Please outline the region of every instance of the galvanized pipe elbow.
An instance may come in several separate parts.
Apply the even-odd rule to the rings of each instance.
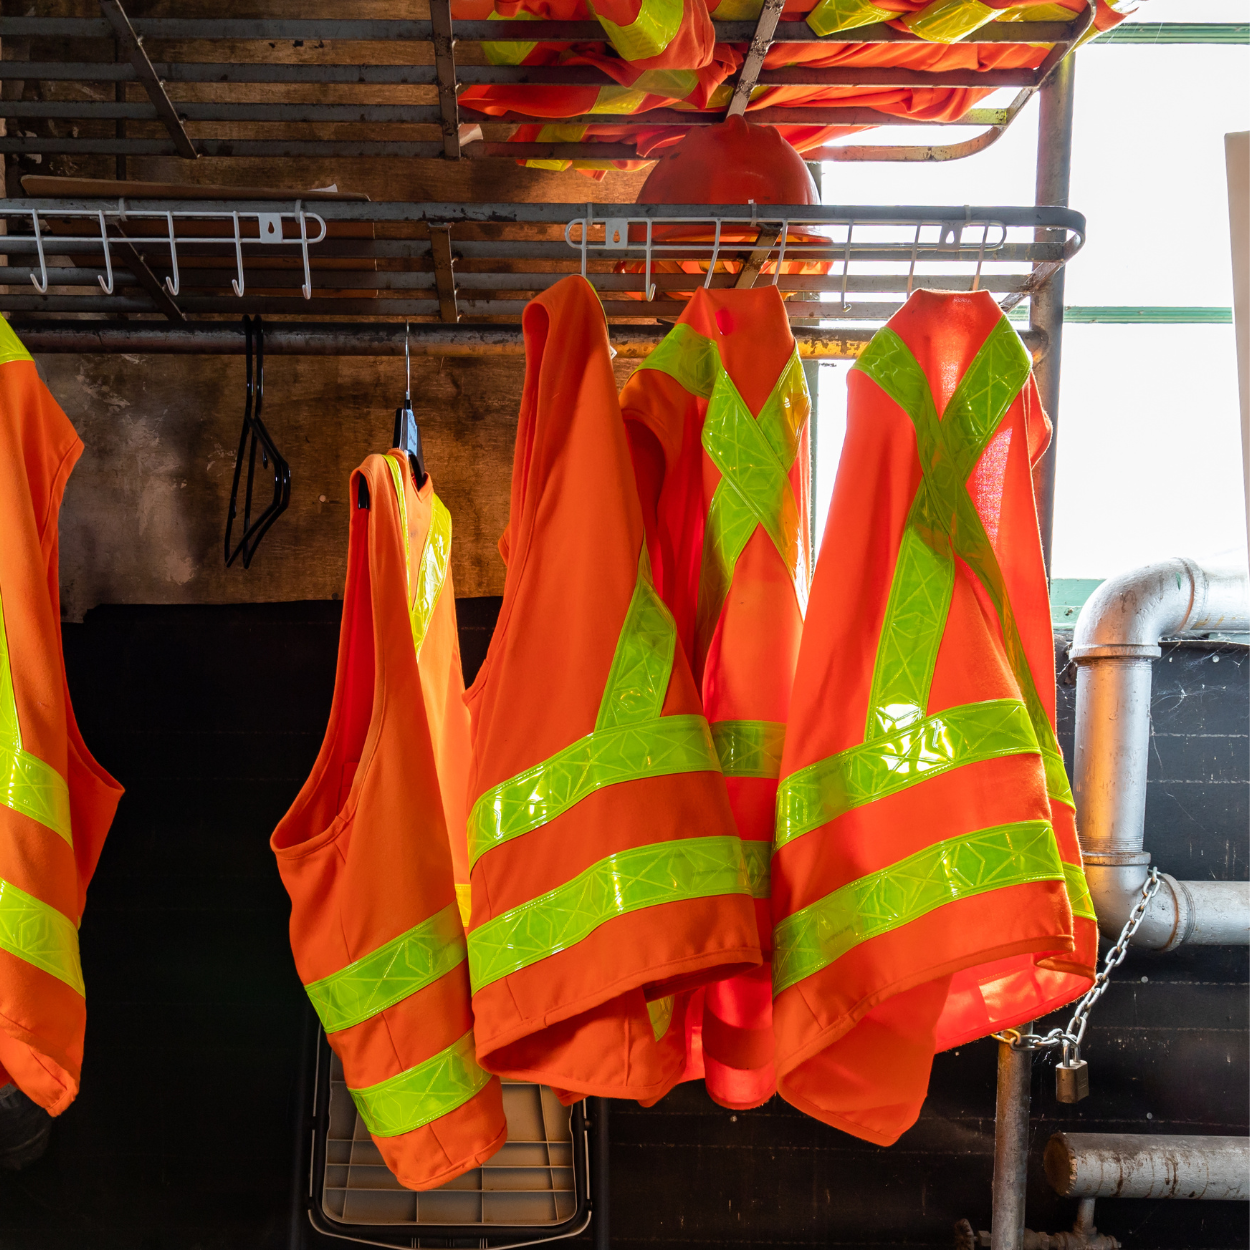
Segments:
[[[1117,938],[1141,892],[1151,860],[1143,845],[1153,660],[1161,654],[1161,637],[1196,630],[1250,630],[1250,583],[1244,571],[1207,571],[1190,560],[1178,558],[1141,568],[1104,582],[1085,604],[1076,625],[1071,657],[1078,666],[1074,764],[1074,788],[1078,828],[1090,889],[1103,934]],[[1167,950],[1186,942],[1205,944],[1244,944],[1250,941],[1250,884],[1235,882],[1179,882],[1166,874],[1134,939],[1134,945]]]

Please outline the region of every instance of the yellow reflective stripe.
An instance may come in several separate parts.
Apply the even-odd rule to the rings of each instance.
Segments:
[[[471,915],[471,883],[455,883],[456,900],[462,926],[466,930],[469,926]]]
[[[476,1061],[474,1033],[470,1031],[451,1045],[429,1059],[375,1085],[349,1091],[360,1115],[370,1133],[379,1137],[398,1136],[433,1122],[467,1102],[493,1079]]]
[[[1071,909],[1074,916],[1096,921],[1097,917],[1086,877],[1081,866],[1064,862],[1062,866]]]
[[[815,33],[822,36],[875,23],[892,20],[901,16],[897,13],[883,9],[865,0],[823,0],[807,15],[806,22]],[[718,17],[724,5],[723,1],[717,12]]]
[[[904,23],[914,34],[928,41],[950,43],[960,40],[997,17],[998,11],[977,0],[934,0],[922,9],[903,18]]]
[[[626,26],[620,26],[596,12],[593,4],[588,0],[588,7],[603,28],[615,50],[627,61],[637,61],[660,55],[679,32],[684,14],[684,0],[644,0],[636,19]]]
[[[484,793],[475,803],[468,822],[470,864],[495,847],[547,824],[599,789],[639,779],[695,771],[719,771],[719,765],[706,720],[702,715],[689,714],[663,717],[590,733],[546,760]]]
[[[437,495],[433,493],[431,505],[431,519],[419,562],[416,593],[407,604],[415,651],[419,658],[426,634],[445,581],[449,564],[452,535],[451,515]],[[411,554],[405,490],[402,469],[393,456],[387,455],[385,459],[396,492],[399,509],[404,550],[406,583],[411,588]]]
[[[715,836],[675,840],[622,850],[599,861],[560,886],[488,920],[468,933],[470,977],[474,993],[509,975],[582,942],[603,925],[620,916],[669,903],[730,894],[750,895],[752,888],[737,836]]]
[[[23,748],[2,601],[0,597],[0,804],[33,819],[61,837],[72,847],[71,811],[67,783],[53,767]]]
[[[78,935],[75,925],[58,910],[23,891],[11,883],[0,879],[0,948],[60,980],[80,995],[86,997],[80,962]]]
[[[0,364],[21,360],[31,361],[32,357],[11,327],[7,319],[0,317]]]
[[[770,881],[770,870],[772,847],[770,841],[742,840],[742,853],[746,869],[748,889],[753,898],[766,899],[771,896]]]
[[[694,330],[687,323],[678,323],[639,365],[636,372],[647,370],[658,370],[669,375],[691,394],[704,398],[710,397],[722,367],[716,347],[712,340]]]
[[[883,737],[859,745],[820,760],[784,778],[778,787],[775,843],[778,848],[852,810],[898,792],[957,767],[1004,756],[1038,753],[1038,745],[1025,705],[1017,699],[985,701],[951,708]]]
[[[828,966],[861,943],[901,927],[946,904],[995,890],[1045,880],[1065,879],[1051,825],[1044,821],[1026,821],[979,830],[934,844],[879,871],[858,878],[812,904],[784,918],[775,928],[773,966],[775,995]]]
[[[667,1032],[671,1024],[674,1011],[674,996],[670,995],[657,1000],[647,1002],[646,1005],[654,1036],[656,1041],[661,1040]]]
[[[1015,6],[998,12],[995,20],[1003,22],[1062,22],[1070,24],[1076,20],[1078,14],[1060,3],[1030,3]],[[1091,29],[1095,29],[1091,23]]]
[[[602,697],[595,732],[657,719],[661,714],[670,678],[676,643],[676,629],[673,617],[653,587],[645,541],[641,549],[635,587],[620,634]]]
[[[521,65],[538,45],[534,42],[530,43],[508,42],[490,42],[484,41],[481,45],[484,56],[489,64],[502,66]],[[486,20],[527,21],[536,21],[543,20],[536,15],[525,10],[519,10],[515,15],[508,17],[497,12],[491,12]]]
[[[756,720],[725,720],[710,723],[711,732],[723,773],[728,777],[752,777],[774,779],[779,777],[786,727],[784,723]]]
[[[304,986],[327,1035],[343,1030],[369,1019],[443,977],[466,958],[464,932],[454,905],[448,905],[436,914],[331,975]]]

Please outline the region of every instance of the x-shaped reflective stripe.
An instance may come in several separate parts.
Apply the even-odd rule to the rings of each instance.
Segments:
[[[705,530],[696,626],[698,657],[705,657],[733,578],[736,562],[757,526],[764,527],[791,576],[801,612],[805,612],[809,581],[801,518],[789,477],[811,406],[800,359],[795,349],[757,416],[752,414],[720,360],[714,341],[679,323],[639,368],[665,372],[691,393],[709,400],[701,435],[703,446],[722,476],[709,505]]]
[[[955,555],[963,559],[984,587],[999,618],[1008,655],[1041,750],[1051,797],[1070,804],[1072,799],[1058,746],[1035,685],[995,553],[966,485],[967,478],[1030,375],[1029,355],[1004,317],[991,332],[957,386],[940,421],[925,374],[900,337],[887,327],[877,334],[855,367],[867,375],[906,412],[914,426],[923,478],[909,512],[877,655],[865,741],[891,733],[923,718],[953,588]]]

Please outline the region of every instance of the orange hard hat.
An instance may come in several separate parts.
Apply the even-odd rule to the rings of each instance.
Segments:
[[[745,204],[753,200],[756,204],[820,204],[820,194],[804,160],[774,126],[749,123],[739,115],[718,124],[693,126],[679,142],[663,152],[641,189],[637,202],[647,204]]]

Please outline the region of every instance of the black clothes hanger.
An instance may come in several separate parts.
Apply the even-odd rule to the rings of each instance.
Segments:
[[[425,468],[421,438],[416,416],[411,406],[410,393],[410,381],[409,328],[406,322],[405,335],[406,388],[402,406],[396,409],[392,446],[407,453],[416,488],[421,490],[428,476]]]
[[[263,536],[287,507],[290,499],[291,475],[289,465],[279,452],[262,421],[264,392],[263,379],[263,325],[261,316],[243,317],[246,345],[246,394],[245,409],[230,497],[224,545],[226,566],[230,567],[241,552],[245,569],[249,567]],[[273,498],[256,520],[251,519],[258,446],[263,469],[273,467]],[[248,468],[243,516],[243,532],[236,546],[231,550],[231,533],[237,514],[237,499],[245,450],[247,454]],[[256,359],[255,380],[253,373],[253,333],[256,340]]]

